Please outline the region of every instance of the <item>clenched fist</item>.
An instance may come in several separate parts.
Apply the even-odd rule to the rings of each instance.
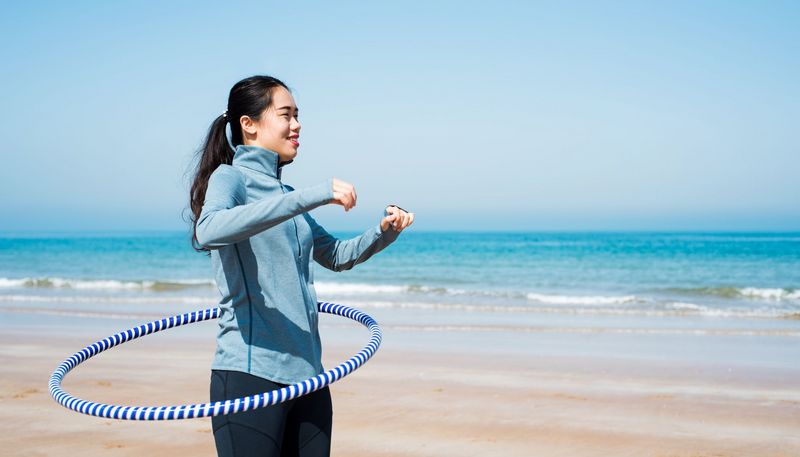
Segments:
[[[354,186],[349,183],[338,179],[334,177],[333,180],[333,190],[334,200],[330,203],[338,204],[344,207],[345,211],[348,211],[356,205],[357,196]]]
[[[382,219],[380,224],[381,228],[381,231],[386,231],[390,224],[396,232],[400,232],[405,228],[412,224],[414,220],[414,212],[410,213],[394,205],[389,205],[385,211],[389,214]]]

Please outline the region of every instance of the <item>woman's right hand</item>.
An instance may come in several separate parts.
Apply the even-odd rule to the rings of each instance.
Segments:
[[[356,205],[357,196],[354,186],[344,181],[338,179],[334,177],[333,180],[333,192],[334,198],[331,203],[337,204],[343,206],[346,212],[348,211]]]

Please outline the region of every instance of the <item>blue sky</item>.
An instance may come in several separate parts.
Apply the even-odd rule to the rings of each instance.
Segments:
[[[394,202],[417,213],[417,230],[800,230],[800,150],[797,133],[800,105],[800,3],[792,2],[472,2],[290,3],[288,2],[16,2],[5,5],[0,16],[1,102],[0,230],[89,230],[186,229],[181,213],[188,201],[187,168],[212,119],[224,110],[228,91],[236,81],[253,74],[273,74],[289,84],[301,109],[302,143],[297,160],[284,170],[284,181],[298,188],[335,176],[355,184],[360,204],[348,214],[336,205],[314,210],[316,219],[332,230],[363,229],[378,221],[384,205]]]

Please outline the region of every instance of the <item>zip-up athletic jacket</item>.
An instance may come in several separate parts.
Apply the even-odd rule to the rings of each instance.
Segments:
[[[210,176],[203,207],[195,228],[198,243],[211,250],[212,267],[221,296],[217,348],[212,368],[246,372],[281,384],[291,384],[322,373],[321,344],[318,328],[318,314],[311,259],[328,269],[336,271],[346,270],[366,260],[393,242],[399,234],[391,226],[383,233],[379,223],[353,239],[341,240],[331,235],[309,215],[308,211],[333,201],[333,177],[317,185],[297,190],[281,182],[281,168],[292,161],[280,163],[278,153],[252,145],[238,145],[231,165],[222,164]]]

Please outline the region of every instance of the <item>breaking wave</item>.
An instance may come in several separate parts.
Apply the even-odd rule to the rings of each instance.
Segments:
[[[198,288],[208,288],[215,287],[215,281],[208,279],[162,280],[145,280],[131,281],[108,279],[70,279],[55,277],[42,277],[40,278],[0,278],[0,288],[28,288],[61,289],[106,290],[136,290],[165,291]]]

